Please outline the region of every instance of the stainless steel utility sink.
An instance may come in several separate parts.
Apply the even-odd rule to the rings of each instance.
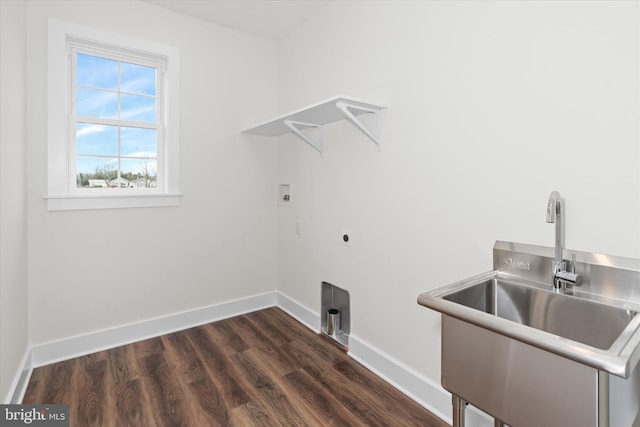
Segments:
[[[608,350],[622,334],[637,313],[635,310],[624,309],[572,296],[555,293],[535,287],[535,285],[497,277],[494,277],[444,295],[440,298],[489,314],[600,349]]]
[[[640,306],[622,301],[613,300],[600,296],[577,292],[575,296],[551,292],[549,285],[516,277],[495,270],[419,295],[417,303],[447,315],[595,368],[626,378],[638,360],[638,346],[640,339]]]
[[[493,250],[493,270],[418,295],[418,303],[441,313],[441,385],[452,394],[454,427],[463,427],[466,402],[494,416],[496,426],[630,427],[609,414],[609,384],[616,384],[616,394],[638,396],[636,381],[640,354],[640,260],[576,251],[558,253],[558,249],[510,242],[496,241]],[[613,380],[609,374],[623,378]],[[557,279],[568,280],[559,284]]]

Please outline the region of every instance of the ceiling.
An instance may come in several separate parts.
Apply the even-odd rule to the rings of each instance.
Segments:
[[[150,3],[181,13],[233,29],[276,41],[281,40],[303,24],[331,0],[145,0]]]

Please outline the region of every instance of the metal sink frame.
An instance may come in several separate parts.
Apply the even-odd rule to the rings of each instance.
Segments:
[[[640,359],[640,316],[635,316],[640,310],[640,260],[575,251],[565,250],[565,255],[576,254],[575,270],[584,276],[583,285],[575,288],[568,294],[552,293],[550,281],[552,276],[553,248],[500,241],[494,244],[494,270],[421,294],[418,298],[418,303],[434,310],[592,367],[626,379]],[[481,287],[494,283],[503,289],[510,288],[512,293],[532,294],[519,299],[525,303],[517,307],[519,301],[515,298],[507,302],[514,312],[509,313],[507,308],[494,314],[491,307],[492,301],[484,301],[472,303],[462,301],[466,294],[481,291]],[[550,306],[556,311],[557,318],[550,317]],[[609,323],[604,324],[605,317]]]
[[[496,425],[530,426],[551,425],[608,427],[608,373],[628,379],[640,359],[640,285],[640,260],[584,252],[565,250],[563,256],[565,260],[575,257],[572,268],[584,278],[582,286],[573,288],[566,294],[554,293],[551,286],[555,248],[497,241],[493,249],[493,270],[422,294],[418,298],[418,304],[442,312],[442,386],[453,394],[454,412],[454,426],[464,426],[464,406],[468,401],[496,418]],[[578,417],[573,408],[582,407]]]

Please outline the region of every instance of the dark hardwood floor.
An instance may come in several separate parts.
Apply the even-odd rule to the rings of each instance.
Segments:
[[[252,313],[34,369],[23,403],[64,403],[70,405],[70,423],[72,427],[87,426],[197,426],[410,426],[443,427],[447,424],[354,361],[327,339],[319,336],[276,307]]]

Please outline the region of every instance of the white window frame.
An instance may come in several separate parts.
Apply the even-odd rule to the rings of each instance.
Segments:
[[[173,47],[66,22],[49,19],[48,71],[48,193],[47,197],[49,211],[62,210],[174,206],[180,205],[179,176],[179,50]],[[122,189],[118,188],[102,189],[77,188],[76,181],[75,119],[73,106],[75,87],[72,53],[77,49],[88,54],[122,60],[128,57],[133,63],[147,64],[158,68],[158,116],[157,187],[152,189]]]
[[[69,116],[69,171],[76,171],[76,174],[69,173],[69,189],[71,193],[84,194],[93,193],[97,194],[118,192],[127,193],[154,193],[163,192],[165,182],[163,170],[164,140],[164,97],[166,58],[144,52],[133,51],[118,47],[114,47],[90,41],[67,36],[67,50],[70,54],[71,94],[71,110]],[[74,154],[77,150],[76,127],[77,123],[86,123],[112,126],[151,129],[157,131],[156,159],[158,168],[155,188],[116,189],[98,188],[77,188],[76,181],[77,168],[75,163],[77,158]],[[84,54],[154,68],[156,72],[156,123],[151,123],[127,121],[120,118],[112,119],[106,119],[95,117],[85,117],[77,115],[77,71],[77,54]],[[120,168],[118,168],[118,179],[120,176]],[[121,155],[114,156],[121,160]],[[120,94],[120,86],[116,92]]]

